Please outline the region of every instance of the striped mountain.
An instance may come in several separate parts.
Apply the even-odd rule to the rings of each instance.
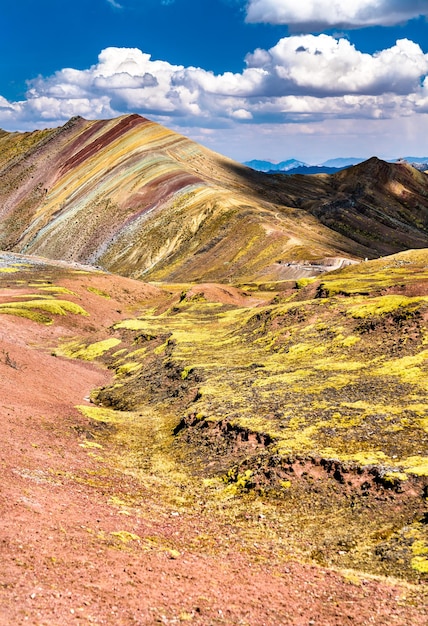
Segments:
[[[129,115],[112,120],[88,121],[76,116],[60,128],[23,133],[0,132],[0,249],[58,259],[93,264],[126,276],[161,281],[229,281],[276,280],[310,275],[348,259],[372,257],[409,248],[428,247],[428,177],[405,165],[386,165],[387,172],[369,162],[334,176],[270,176],[250,169],[213,152],[166,128],[137,115]],[[361,210],[367,194],[379,183],[375,208]],[[408,205],[417,198],[416,214]]]

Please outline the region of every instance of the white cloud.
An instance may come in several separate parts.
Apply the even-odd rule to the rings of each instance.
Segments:
[[[252,115],[250,111],[241,108],[234,111],[232,111],[231,116],[236,119],[241,120],[251,120],[253,116]]]
[[[41,77],[31,81],[25,101],[9,102],[0,96],[0,127],[12,130],[24,130],[62,124],[75,114],[91,119],[112,117],[129,112],[136,112],[195,137],[202,135],[209,129],[245,129],[257,124],[259,129],[275,128],[284,133],[282,126],[297,126],[309,136],[315,126],[346,120],[361,125],[361,120],[377,122],[422,117],[428,110],[428,55],[424,54],[418,44],[406,39],[399,40],[394,46],[372,55],[360,52],[347,39],[328,36],[301,35],[283,38],[269,50],[258,49],[247,56],[245,69],[240,73],[227,72],[218,76],[201,68],[178,66],[161,60],[153,60],[150,55],[135,48],[107,48],[100,53],[97,63],[85,70],[66,68],[47,78]]]
[[[405,22],[420,16],[428,16],[428,0],[299,0],[249,0],[247,7],[247,21],[277,24],[287,24],[293,30],[299,30],[303,32],[313,32],[333,27],[348,28],[354,28],[377,25],[389,26]]]
[[[413,91],[419,87],[421,78],[428,72],[428,56],[423,53],[419,45],[406,39],[397,41],[395,46],[372,55],[360,52],[346,39],[338,39],[325,35],[302,35],[304,36],[283,38],[269,51],[257,50],[246,58],[248,68],[264,69],[265,74],[262,82],[264,95],[306,94],[319,96],[328,95],[400,93],[405,94]]]

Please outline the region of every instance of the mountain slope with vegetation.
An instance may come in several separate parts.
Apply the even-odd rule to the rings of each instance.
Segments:
[[[325,225],[366,248],[368,257],[372,258],[409,248],[425,248],[428,231],[428,175],[405,163],[391,164],[374,158],[332,175],[280,177],[290,194],[289,203],[293,203],[309,212],[316,217]]]
[[[404,165],[389,165],[375,160],[333,176],[274,177],[246,168],[138,115],[130,115],[112,120],[92,121],[74,118],[61,128],[25,133],[3,133],[0,137],[0,249],[92,264],[126,276],[161,281],[229,281],[274,280],[307,276],[344,259],[352,260],[427,246],[428,177]]]
[[[278,277],[284,269],[274,262],[278,259],[285,258],[321,260],[333,256],[352,256],[356,248],[308,214],[285,206],[281,188],[266,177],[212,152],[165,128],[136,114],[113,120],[91,122],[75,117],[62,128],[25,134],[9,133],[0,137],[1,161],[1,225],[0,248],[55,258],[95,264],[124,275],[155,280],[227,280],[231,277],[249,279],[259,276]]]

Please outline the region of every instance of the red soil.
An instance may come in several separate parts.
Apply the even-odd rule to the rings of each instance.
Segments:
[[[154,486],[142,484],[110,464],[105,450],[103,464],[82,447],[80,435],[92,427],[73,407],[83,403],[92,387],[105,384],[111,374],[93,365],[51,356],[50,347],[62,336],[77,334],[68,317],[48,327],[24,319],[3,315],[0,320],[0,466],[2,470],[0,493],[0,626],[28,624],[51,626],[87,624],[138,625],[191,623],[196,624],[317,626],[374,625],[422,626],[428,622],[428,608],[412,604],[412,588],[397,581],[361,577],[360,582],[320,567],[281,560],[274,547],[268,559],[261,559],[255,544],[253,556],[241,550],[234,529],[221,520],[200,516],[197,511],[179,514],[172,506],[161,505]],[[93,278],[100,290],[104,280],[118,296],[110,300],[79,290],[79,280],[57,281],[78,293],[92,317],[74,321],[80,333],[108,325],[125,314],[116,312],[147,295],[150,288],[112,276]],[[109,499],[132,491],[139,504],[128,510],[112,504]],[[141,538],[124,543],[112,533],[124,530]],[[215,538],[213,545],[195,547],[195,538],[203,535]]]

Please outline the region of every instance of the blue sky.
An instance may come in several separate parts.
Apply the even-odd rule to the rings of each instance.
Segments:
[[[76,114],[88,119],[107,118],[135,111],[182,133],[219,152],[241,161],[256,158],[278,161],[293,157],[313,163],[340,156],[371,157],[374,153],[382,158],[428,155],[428,24],[428,0],[74,0],[68,3],[63,0],[0,0],[1,49],[0,80],[0,127],[9,130],[27,130],[60,125]]]

